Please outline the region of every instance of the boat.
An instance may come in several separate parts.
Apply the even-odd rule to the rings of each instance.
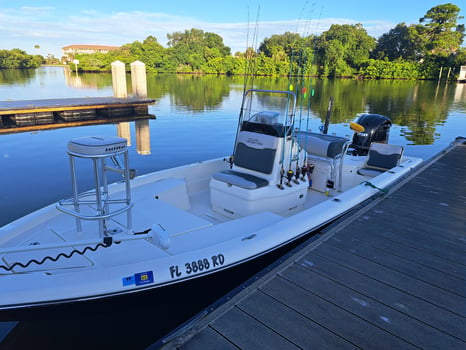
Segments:
[[[292,91],[250,89],[244,92],[232,155],[137,176],[129,164],[127,140],[111,134],[74,138],[69,141],[67,148],[70,165],[71,196],[0,227],[0,310],[19,310],[88,301],[169,287],[182,289],[187,282],[207,276],[211,278],[292,244],[345,214],[368,199],[384,192],[421,163],[421,159],[405,155],[402,146],[389,144],[390,118],[375,114],[363,114],[351,123],[352,137],[342,137],[310,131],[305,118],[297,110],[299,96]],[[83,184],[93,181],[94,190],[82,190]]]

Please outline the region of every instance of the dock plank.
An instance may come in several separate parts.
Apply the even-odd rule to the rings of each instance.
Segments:
[[[351,240],[348,244],[362,245],[363,244],[369,244],[376,249],[380,250],[405,259],[409,262],[413,262],[417,264],[431,268],[433,270],[446,274],[461,280],[466,284],[466,276],[464,272],[465,266],[439,256],[434,255],[430,252],[400,244],[399,242],[385,238],[380,235],[376,232],[369,234],[366,232],[361,232],[359,229],[352,232],[351,237],[332,237],[328,243],[332,245],[332,242],[341,242],[344,240]]]
[[[229,310],[225,315],[226,316],[216,320],[209,326],[220,333],[232,343],[242,349],[276,348],[281,349],[299,349],[299,348],[263,324],[257,321],[246,313],[236,307]]]
[[[204,329],[199,333],[197,337],[191,338],[187,343],[180,346],[180,349],[201,350],[216,350],[220,349],[229,350],[234,350],[241,349],[230,342],[217,332],[212,329],[209,327]]]
[[[407,259],[394,254],[390,252],[383,251],[374,247],[370,237],[365,240],[356,241],[353,237],[349,240],[347,236],[341,235],[339,239],[331,239],[325,243],[334,247],[346,250],[350,249],[351,253],[375,263],[382,265],[390,269],[427,283],[455,294],[466,297],[466,284],[463,279],[454,277],[432,269],[432,268],[418,264],[411,259]]]
[[[286,304],[298,313],[302,314],[311,319],[318,320],[319,324],[340,337],[360,348],[371,348],[372,344],[380,344],[379,349],[392,349],[399,348],[408,349],[416,347],[400,339],[386,331],[363,319],[351,312],[340,307],[336,304],[327,300],[325,296],[321,296],[313,291],[306,288],[282,277],[277,277],[262,287],[261,291]]]
[[[460,339],[466,342],[466,334],[464,331],[464,318],[443,308],[437,306],[414,295],[402,291],[395,285],[389,285],[357,272],[349,268],[318,255],[311,252],[302,258],[296,261],[298,265],[311,270],[320,275],[328,279],[339,283],[360,294],[368,297],[393,309],[403,313],[421,322],[452,336]]]
[[[414,228],[408,228],[403,226],[403,228],[391,228],[387,227],[383,230],[373,229],[369,229],[366,224],[357,225],[355,223],[352,227],[354,232],[361,230],[367,230],[371,233],[380,235],[387,239],[392,240],[406,246],[424,251],[451,261],[464,266],[466,263],[465,259],[466,259],[461,247],[462,244],[460,239],[456,244],[442,241],[440,237],[435,237],[438,232],[434,232],[428,235],[421,234],[417,234]],[[374,225],[377,225],[377,221],[375,221]],[[380,228],[380,220],[379,225]]]
[[[0,115],[19,113],[21,113],[67,110],[75,110],[91,108],[101,108],[125,106],[133,106],[141,104],[152,104],[155,100],[146,98],[137,98],[97,97],[85,97],[83,98],[66,98],[48,99],[26,100],[0,101]]]
[[[400,342],[399,344],[393,344],[394,348],[404,348],[409,344],[415,347],[425,348],[431,346],[438,348],[450,349],[457,348],[462,342],[432,327],[426,328],[425,324],[407,315],[381,303],[366,295],[357,292],[339,283],[315,273],[310,269],[294,265],[283,272],[282,276],[291,281],[298,282],[301,287],[319,296],[325,300],[354,315],[355,315],[376,328],[380,335],[372,334],[371,344],[376,344],[385,343],[389,334]],[[387,332],[383,334],[379,329]],[[333,293],[327,293],[330,289]],[[404,344],[400,341],[407,342]]]
[[[458,246],[458,242],[462,239],[461,233],[465,227],[464,219],[451,216],[447,214],[439,215],[431,219],[425,212],[411,210],[408,215],[410,215],[409,219],[403,220],[402,227],[400,224],[387,226],[387,230],[398,232],[397,230],[403,230],[407,232],[414,238],[436,241],[443,244],[450,244],[454,246],[459,250],[463,251],[465,247]],[[402,211],[407,209],[402,205],[394,205],[390,207],[380,207],[377,212],[366,214],[364,220],[368,221],[372,217],[375,223],[383,222],[389,218],[397,219]],[[444,234],[440,236],[437,235],[439,227],[445,228]],[[366,229],[371,230],[370,226]],[[410,206],[410,203],[405,204]]]
[[[357,347],[329,330],[301,314],[296,312],[272,297],[259,291],[247,299],[242,301],[239,305],[241,309],[279,334],[285,334],[287,339],[301,348],[308,349],[313,347],[321,349],[356,349]]]
[[[374,213],[375,219],[383,222],[387,217],[396,218],[404,211],[410,208],[406,215],[410,216],[403,219],[402,226],[400,227],[400,223],[394,223],[388,226],[396,229],[401,228],[401,229],[406,228],[410,230],[412,234],[420,237],[427,236],[426,238],[454,244],[458,244],[458,239],[466,225],[465,218],[460,216],[465,213],[460,211],[455,216],[452,209],[442,210],[445,208],[441,206],[436,207],[430,203],[425,205],[431,208],[431,212],[420,209],[413,209],[418,203],[404,201],[404,203],[392,203],[391,207],[383,206],[379,208],[378,213]],[[451,230],[445,230],[441,236],[429,236],[437,233],[439,228],[445,226]],[[464,250],[464,247],[457,248]]]
[[[331,260],[339,263],[349,268],[383,283],[388,285],[392,285],[405,292],[415,295],[419,298],[432,303],[438,306],[464,317],[466,317],[466,307],[460,307],[465,302],[465,298],[459,296],[443,289],[393,270],[380,264],[374,263],[367,259],[363,258],[344,250],[326,244],[321,246],[314,252]]]

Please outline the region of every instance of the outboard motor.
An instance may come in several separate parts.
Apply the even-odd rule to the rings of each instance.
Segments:
[[[354,133],[352,143],[350,147],[353,148],[353,154],[358,155],[367,155],[369,147],[372,142],[387,143],[388,141],[390,128],[392,124],[390,119],[385,116],[377,114],[363,114],[356,119],[355,123],[363,127],[365,131],[360,131],[358,130]]]

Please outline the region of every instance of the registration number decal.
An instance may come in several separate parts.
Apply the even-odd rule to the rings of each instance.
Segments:
[[[147,271],[145,272],[137,273],[131,276],[126,277],[122,278],[123,287],[124,286],[134,285],[138,286],[152,283],[154,282],[153,271]]]
[[[225,258],[223,254],[218,254],[208,258],[203,258],[187,262],[183,265],[173,265],[169,267],[169,270],[171,278],[178,278],[184,275],[189,275],[205,271],[222,266],[225,262]]]

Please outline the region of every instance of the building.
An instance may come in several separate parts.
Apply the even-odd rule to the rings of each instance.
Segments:
[[[118,49],[120,47],[114,46],[92,45],[69,45],[62,48],[62,61],[69,62],[73,60],[75,54],[83,54],[102,53],[106,53],[110,51]]]

